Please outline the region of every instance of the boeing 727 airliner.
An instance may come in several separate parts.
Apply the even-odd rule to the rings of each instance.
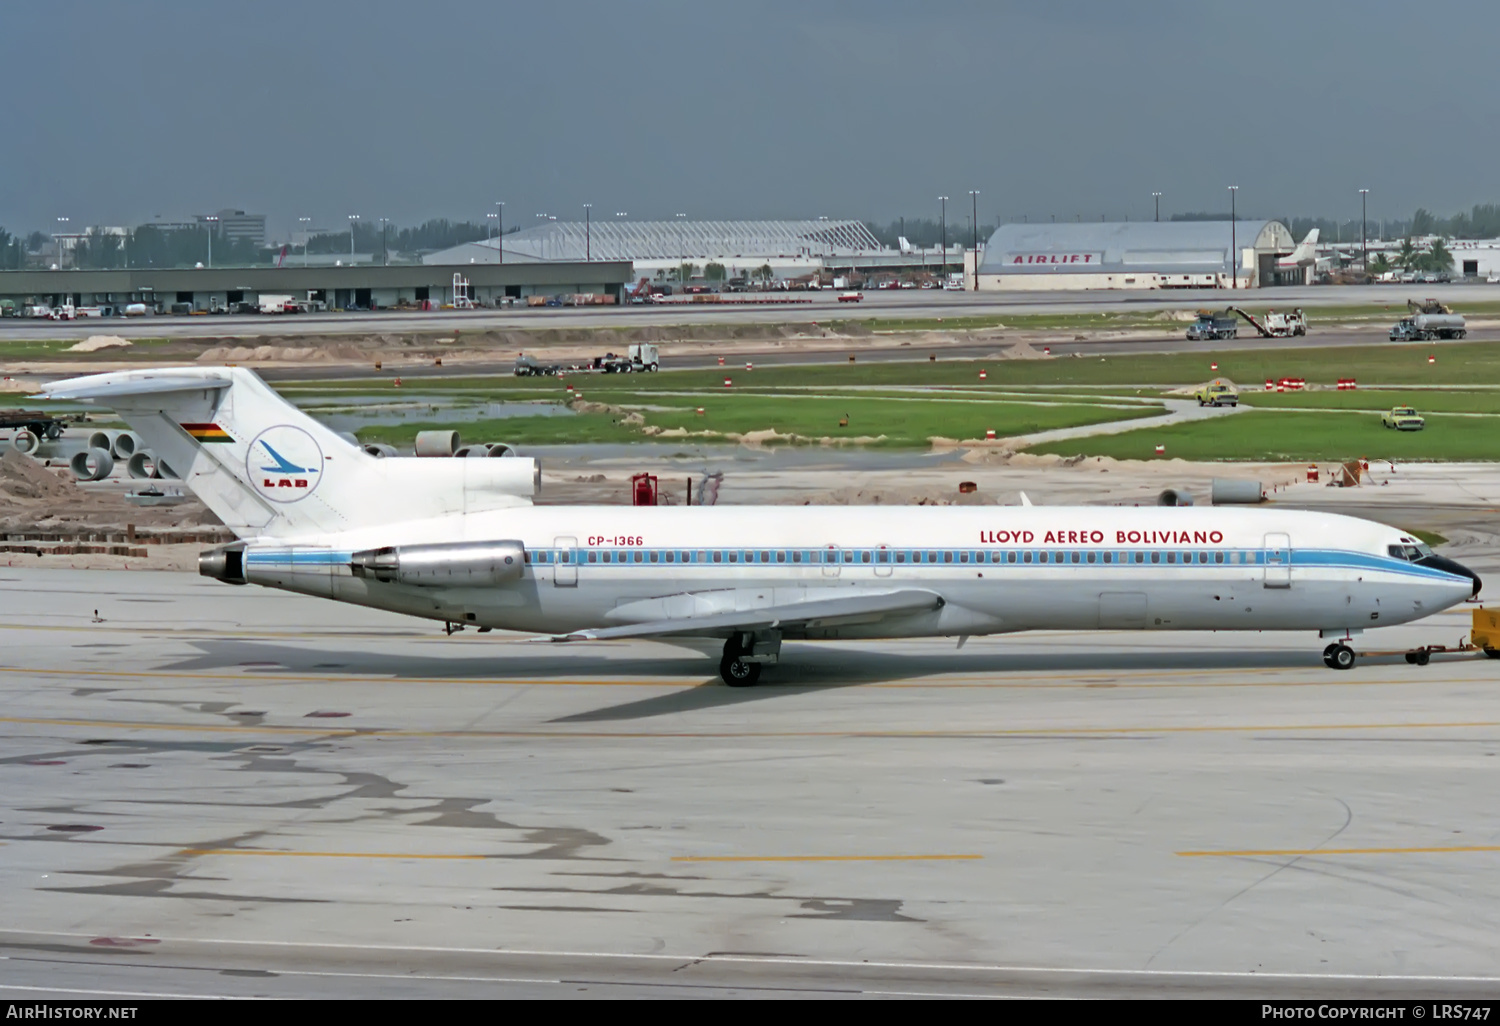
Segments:
[[[413,459],[372,457],[287,403],[247,369],[191,367],[101,374],[55,382],[37,398],[83,400],[112,407],[241,540],[202,554],[199,572],[224,582],[267,586],[455,624],[533,632],[557,642],[670,636],[723,639],[720,674],[728,685],[753,685],[765,665],[778,663],[783,639],[858,639],[979,635],[1030,630],[1310,630],[1333,640],[1323,652],[1330,668],[1354,665],[1353,634],[1422,618],[1479,594],[1479,577],[1397,529],[1346,516],[1270,509],[1006,506],[863,508],[532,506],[541,475],[533,459]]]

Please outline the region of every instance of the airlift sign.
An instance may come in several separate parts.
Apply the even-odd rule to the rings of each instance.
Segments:
[[[306,497],[317,487],[323,467],[324,457],[318,444],[308,432],[295,426],[279,425],[264,430],[250,444],[246,458],[247,475],[257,492],[266,498],[278,502],[292,502]]]
[[[1103,263],[1103,254],[1095,252],[1051,252],[1047,253],[1013,253],[1009,255],[1009,264],[1014,265],[1074,265],[1097,266]]]

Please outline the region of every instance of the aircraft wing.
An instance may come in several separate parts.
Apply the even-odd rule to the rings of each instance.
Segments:
[[[905,589],[825,598],[817,597],[749,609],[679,616],[612,627],[586,629],[537,639],[555,642],[563,642],[661,636],[707,634],[793,627],[832,626],[847,622],[871,622],[889,617],[935,610],[944,604],[942,597],[934,592],[916,589]]]

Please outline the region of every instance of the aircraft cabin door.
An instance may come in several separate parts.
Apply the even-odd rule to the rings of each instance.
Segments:
[[[554,583],[556,587],[576,587],[578,579],[577,574],[577,561],[578,557],[576,537],[558,537],[553,540],[556,553],[556,561],[554,567]]]
[[[1265,588],[1289,588],[1291,584],[1290,572],[1291,566],[1291,548],[1289,535],[1282,533],[1265,534],[1263,557],[1263,580]]]
[[[874,573],[876,577],[888,577],[892,575],[892,562],[894,555],[887,546],[880,546],[875,553]]]
[[[843,557],[842,551],[835,546],[831,545],[822,550],[822,572],[824,577],[837,578],[840,574],[840,563]]]

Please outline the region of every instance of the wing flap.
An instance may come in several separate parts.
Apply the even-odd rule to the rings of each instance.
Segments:
[[[562,642],[713,633],[724,631],[773,629],[782,627],[829,626],[841,623],[876,620],[890,616],[923,612],[940,608],[945,601],[935,592],[912,589],[841,597],[818,598],[752,609],[671,618],[613,627],[587,629],[538,639],[556,642]]]

